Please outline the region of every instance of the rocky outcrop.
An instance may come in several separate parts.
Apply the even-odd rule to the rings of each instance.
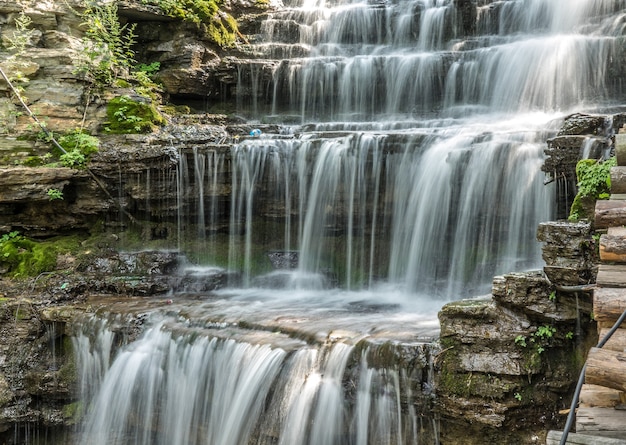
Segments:
[[[576,113],[566,118],[558,133],[554,138],[548,139],[545,151],[547,157],[542,168],[558,185],[557,210],[557,218],[567,218],[570,212],[570,206],[574,200],[577,188],[576,165],[580,159],[607,159],[612,153],[614,149],[614,135],[626,121],[626,114],[606,115],[592,115]]]
[[[512,273],[494,278],[491,296],[452,303],[445,305],[440,313],[442,351],[437,361],[436,387],[442,420],[442,442],[473,445],[476,437],[484,437],[486,442],[506,444],[539,444],[547,431],[562,424],[565,419],[558,412],[567,407],[587,350],[596,340],[591,327],[592,298],[589,292],[565,292],[562,286],[589,282],[594,275],[591,253],[594,246],[588,222],[575,224],[560,222],[541,224],[538,237],[544,242],[544,257],[547,263],[545,272]],[[555,252],[565,245],[562,260]]]

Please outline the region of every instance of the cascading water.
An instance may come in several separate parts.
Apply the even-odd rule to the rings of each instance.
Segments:
[[[378,347],[374,345],[355,347],[342,342],[331,342],[319,348],[281,335],[271,334],[259,337],[252,343],[245,333],[232,327],[224,339],[220,326],[206,327],[192,326],[172,316],[159,320],[137,340],[121,348],[105,373],[103,367],[112,357],[111,343],[115,336],[110,323],[100,319],[86,320],[74,338],[74,347],[78,354],[82,379],[99,385],[97,394],[84,393],[84,400],[88,402],[87,419],[80,433],[80,444],[165,444],[169,445],[290,444],[330,445],[352,443],[356,445],[416,443],[422,438],[433,440],[434,424],[418,418],[414,392],[422,393],[422,385],[428,377],[421,368],[428,355],[423,345],[404,346],[414,365],[374,367],[368,365],[368,358],[376,359]],[[384,354],[395,354],[388,348]]]
[[[624,0],[578,0],[571,2],[549,0],[480,2],[414,0],[406,2],[296,2],[269,15],[249,53],[256,56],[238,63],[239,108],[254,119],[284,122],[297,116],[303,125],[284,127],[282,134],[256,134],[238,143],[219,162],[230,164],[230,207],[223,217],[229,224],[228,244],[218,240],[201,250],[225,252],[220,265],[241,271],[244,287],[260,284],[254,278],[270,269],[265,256],[269,251],[298,251],[300,276],[294,275],[291,285],[310,288],[312,276],[324,276],[328,283],[355,290],[386,284],[403,293],[447,300],[487,292],[493,274],[539,267],[542,263],[534,234],[537,223],[554,217],[554,188],[545,185],[541,167],[546,139],[554,135],[565,112],[608,105],[623,95],[623,86],[609,77],[624,42]],[[214,174],[197,183],[193,199],[201,231],[212,207],[225,196],[211,193]],[[180,176],[191,175],[191,170],[181,163]],[[204,162],[201,154],[194,152],[193,165]],[[221,226],[215,220],[212,234]]]
[[[486,292],[493,274],[537,267],[541,261],[534,233],[538,223],[553,217],[554,190],[545,184],[541,169],[545,140],[555,134],[563,116],[576,110],[611,109],[612,99],[623,100],[626,87],[609,76],[624,47],[626,0],[519,0],[501,1],[421,0],[376,2],[303,0],[269,14],[256,41],[248,49],[252,57],[238,63],[237,105],[264,129],[227,147],[223,142],[181,153],[177,178],[172,181],[179,215],[177,246],[197,262],[241,272],[231,288],[213,293],[201,302],[169,306],[162,320],[153,316],[150,330],[112,355],[112,334],[103,327],[98,342],[78,332],[75,343],[85,384],[84,397],[89,406],[80,444],[308,444],[312,445],[437,443],[437,423],[413,401],[429,396],[428,359],[408,367],[393,359],[373,365],[381,345],[417,345],[417,338],[437,335],[433,315],[445,300]],[[285,271],[271,273],[268,252],[292,253]]]

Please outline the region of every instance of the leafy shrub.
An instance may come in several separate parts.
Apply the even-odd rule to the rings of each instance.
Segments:
[[[73,168],[83,168],[91,155],[99,150],[99,139],[86,133],[82,129],[77,129],[58,138],[59,145],[60,145],[65,149],[66,153],[60,154],[59,158],[63,166]]]
[[[121,24],[119,19],[117,2],[103,2],[87,1],[84,5],[84,11],[79,15],[84,19],[83,25],[86,31],[83,41],[84,51],[78,67],[78,72],[85,74],[88,79],[104,86],[110,85],[119,77],[128,76],[131,68],[135,63],[132,47],[136,41],[135,24]]]

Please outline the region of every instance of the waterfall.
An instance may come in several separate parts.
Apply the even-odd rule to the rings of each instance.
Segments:
[[[219,265],[241,272],[244,287],[259,285],[258,276],[272,271],[264,256],[269,251],[298,252],[298,274],[290,283],[297,287],[339,286],[354,290],[390,285],[401,292],[445,300],[487,292],[492,275],[541,267],[540,252],[533,233],[538,222],[554,218],[554,184],[545,186],[541,170],[545,140],[555,134],[564,116],[577,110],[612,106],[625,92],[609,75],[623,42],[626,3],[622,0],[526,0],[483,2],[480,6],[451,0],[413,0],[406,2],[296,1],[267,15],[250,53],[255,54],[238,66],[238,107],[252,119],[290,121],[297,115],[302,125],[285,125],[282,132],[256,134],[237,142],[226,156],[230,165],[229,226],[228,254],[228,261]],[[207,200],[207,192],[217,173],[205,178],[195,201]],[[194,164],[202,154],[193,152]]]
[[[411,369],[392,363],[383,368],[369,367],[367,360],[371,347],[359,348],[340,342],[317,346],[291,341],[292,347],[279,347],[264,342],[253,344],[234,338],[222,338],[219,328],[194,327],[168,317],[157,321],[136,340],[128,342],[118,350],[111,350],[112,329],[108,322],[96,319],[87,320],[76,333],[74,341],[82,383],[92,384],[98,390],[84,395],[86,419],[79,434],[81,444],[118,444],[185,445],[207,443],[215,445],[294,443],[314,445],[415,443],[431,427],[417,429],[416,400],[399,389],[409,387],[419,369]],[[103,372],[102,365],[110,360],[110,366]]]

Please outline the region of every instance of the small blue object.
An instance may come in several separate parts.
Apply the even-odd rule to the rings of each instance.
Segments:
[[[257,137],[261,135],[261,130],[257,129],[254,129],[249,132],[250,136]]]

